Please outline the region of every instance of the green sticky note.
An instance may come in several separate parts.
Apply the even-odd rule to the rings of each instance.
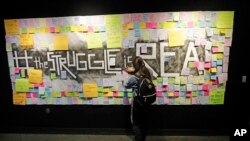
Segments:
[[[99,92],[98,90],[98,97],[102,97],[103,96],[103,92]]]
[[[15,80],[16,88],[16,92],[29,92],[29,80],[27,79],[17,79]]]
[[[153,84],[157,85],[158,83],[157,79],[155,79],[154,81],[153,79]]]
[[[118,92],[118,96],[123,97],[124,96],[124,92]]]
[[[10,43],[6,43],[6,51],[12,51],[12,47]]]
[[[21,29],[21,33],[24,34],[28,33],[27,32],[27,27],[26,29],[25,27]]]
[[[103,87],[102,86],[98,86],[98,92],[103,92]]]
[[[192,91],[192,96],[194,97],[198,96],[198,91]]]
[[[163,78],[161,77],[157,77],[157,79],[156,79],[159,85],[160,84],[163,82]]]
[[[26,77],[25,73],[25,69],[21,69],[21,77],[24,78]]]
[[[225,95],[224,91],[216,90],[211,90],[210,99],[210,104],[224,104],[224,95]]]
[[[174,84],[175,82],[175,77],[169,77],[168,80],[169,85],[170,84]]]
[[[188,67],[191,68],[195,67],[194,66],[194,62],[193,61],[189,61],[188,63]]]
[[[132,97],[133,95],[133,93],[132,92],[128,92],[127,95],[128,97]]]
[[[56,75],[56,73],[55,72],[51,72],[50,75],[51,80],[53,80],[57,78]]]

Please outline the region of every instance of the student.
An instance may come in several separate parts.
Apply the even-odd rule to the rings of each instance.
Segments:
[[[128,64],[126,68],[124,69],[127,73],[132,75],[129,79],[125,85],[125,88],[132,88],[133,94],[133,98],[131,104],[131,121],[135,135],[134,141],[145,141],[146,137],[146,133],[147,131],[145,123],[147,116],[148,107],[146,105],[142,105],[137,99],[136,101],[136,95],[138,91],[137,84],[139,77],[145,77],[151,80],[152,80],[151,73],[150,73],[148,68],[146,67],[144,62],[142,58],[138,56],[137,56],[133,59],[132,64]]]

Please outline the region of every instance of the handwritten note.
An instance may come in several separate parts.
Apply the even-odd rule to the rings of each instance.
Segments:
[[[233,28],[234,14],[234,12],[232,11],[220,11],[222,12],[217,12],[217,16],[216,25],[217,28]]]
[[[20,37],[20,46],[24,48],[33,48],[34,44],[33,35],[31,34],[21,34]]]
[[[168,35],[169,39],[169,45],[170,47],[179,46],[183,46],[184,44],[184,35],[182,30],[170,30],[168,34],[169,36]]]
[[[84,95],[82,96],[87,97],[89,98],[90,97],[98,97],[98,88],[96,83],[83,83],[83,93]]]
[[[4,20],[5,30],[6,34],[9,35],[19,34],[18,24],[18,20],[14,19],[15,20]]]
[[[28,72],[29,78],[29,82],[32,83],[42,83],[43,80],[42,75],[42,70],[29,69]]]
[[[29,92],[29,80],[27,79],[21,78],[23,79],[16,79],[15,82],[16,86],[15,84],[16,88],[16,91],[19,92]]]
[[[122,37],[121,32],[107,32],[107,48],[121,48],[122,46]]]
[[[114,30],[120,30],[121,28],[121,16],[119,15],[109,15],[105,16],[105,23],[106,29],[107,31]]]
[[[87,41],[88,49],[97,48],[102,48],[102,40],[101,33],[87,33]]]
[[[26,103],[26,94],[24,93],[15,93],[14,91],[13,96],[13,104],[16,105],[25,105]]]
[[[67,35],[57,35],[55,36],[54,37],[54,50],[69,50],[68,44],[69,46],[69,40]]]

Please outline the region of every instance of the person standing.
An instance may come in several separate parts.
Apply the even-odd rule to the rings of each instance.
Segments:
[[[140,56],[137,56],[133,59],[132,64],[128,64],[124,70],[125,71],[129,74],[133,75],[128,79],[128,80],[125,85],[125,88],[129,88],[128,89],[132,88],[133,96],[131,104],[131,121],[133,129],[134,133],[135,131],[135,136],[133,140],[134,141],[145,141],[147,132],[147,126],[145,123],[147,118],[148,110],[148,106],[150,105],[145,105],[140,102],[137,98],[138,90],[138,86],[137,84],[140,77],[144,77],[149,79],[152,80],[152,76],[149,70],[145,65],[144,61],[143,60]]]

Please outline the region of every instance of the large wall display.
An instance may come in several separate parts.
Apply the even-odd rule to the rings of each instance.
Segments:
[[[218,104],[224,104],[225,88],[227,80],[228,64],[230,48],[232,40],[234,11],[195,11],[193,12],[171,12],[149,13],[141,13],[106,15],[61,17],[43,18],[17,19],[8,19],[4,20],[6,35],[6,49],[8,57],[10,76],[13,92],[13,104],[18,105],[72,105],[76,104],[95,105],[126,105],[130,104],[132,96],[132,90],[124,88],[122,82],[127,80],[129,75],[121,70],[136,56],[141,56],[145,61],[146,66],[152,70],[157,91],[157,96],[156,105],[165,105]]]

